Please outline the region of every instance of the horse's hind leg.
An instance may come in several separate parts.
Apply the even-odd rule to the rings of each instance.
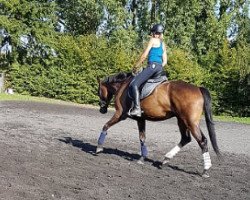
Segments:
[[[162,164],[167,164],[170,160],[171,159],[180,151],[180,149],[191,141],[190,131],[187,128],[187,127],[184,122],[180,119],[178,119],[178,123],[179,129],[181,133],[181,140],[178,145],[177,145],[170,151],[166,154]]]
[[[204,170],[202,176],[206,178],[209,177],[208,172],[209,168],[212,166],[209,152],[208,151],[207,139],[203,133],[202,132],[198,125],[192,125],[191,127],[191,131],[194,138],[195,138],[199,145],[202,151],[202,154],[204,162]]]
[[[137,121],[139,132],[139,137],[141,148],[141,159],[137,162],[140,164],[142,164],[145,158],[147,157],[148,153],[147,147],[145,143],[146,137],[145,131],[146,123],[145,119],[138,119]]]

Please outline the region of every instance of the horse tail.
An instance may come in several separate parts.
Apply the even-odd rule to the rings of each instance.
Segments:
[[[211,101],[211,97],[210,93],[206,88],[202,87],[200,87],[200,90],[203,96],[204,100],[204,110],[206,123],[209,135],[212,145],[213,148],[215,152],[218,156],[220,156],[220,152],[218,147],[216,137],[214,124],[212,116]]]

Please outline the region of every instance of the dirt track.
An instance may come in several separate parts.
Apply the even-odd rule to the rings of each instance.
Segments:
[[[0,200],[40,200],[51,199],[74,200],[90,200],[95,199],[102,200],[145,199],[149,200],[174,199],[181,199],[190,200],[201,199],[222,200],[249,199],[250,193],[250,126],[241,124],[216,122],[216,126],[218,143],[224,156],[224,160],[219,162],[210,146],[210,151],[213,165],[211,170],[209,179],[200,178],[203,166],[201,152],[195,141],[187,145],[171,162],[170,166],[160,170],[155,163],[162,160],[164,154],[179,142],[180,137],[175,119],[162,122],[147,122],[147,142],[150,160],[144,165],[137,164],[139,149],[138,133],[136,123],[130,119],[116,125],[109,130],[109,134],[106,140],[104,153],[94,156],[92,153],[95,149],[98,136],[103,125],[112,116],[112,112],[106,115],[102,115],[95,109],[85,108],[77,106],[54,105],[26,102],[0,102]],[[202,128],[207,135],[204,122],[202,122]]]

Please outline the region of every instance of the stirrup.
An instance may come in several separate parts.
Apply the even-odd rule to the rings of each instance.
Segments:
[[[142,113],[140,108],[132,108],[134,109],[130,109],[128,113],[130,116],[134,116],[141,117],[141,113]],[[134,112],[136,113],[133,113]]]

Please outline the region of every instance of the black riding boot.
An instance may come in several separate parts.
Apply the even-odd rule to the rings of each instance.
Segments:
[[[134,88],[134,106],[130,113],[131,116],[134,116],[141,117],[141,111],[140,102],[140,98],[138,88]]]

